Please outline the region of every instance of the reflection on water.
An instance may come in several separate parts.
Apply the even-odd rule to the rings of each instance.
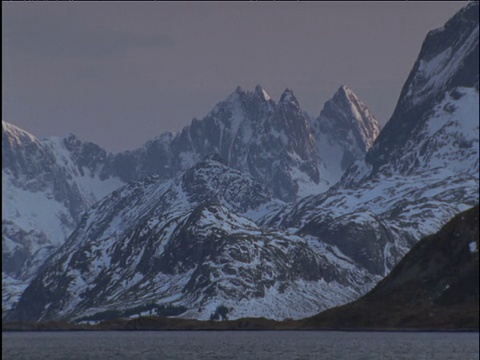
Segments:
[[[479,359],[479,344],[478,333],[407,333],[353,332],[289,331],[217,331],[129,332],[125,331],[97,332],[75,332],[12,332],[2,333],[2,359],[179,359],[332,359],[442,359]]]

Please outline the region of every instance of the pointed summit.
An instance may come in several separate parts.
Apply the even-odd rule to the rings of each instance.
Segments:
[[[237,86],[236,90],[235,88],[235,93],[239,93],[238,94],[244,93],[244,91],[242,87],[241,86]]]
[[[342,84],[332,98],[326,102],[318,118],[314,120],[313,125],[317,146],[317,151],[325,166],[324,172],[326,180],[332,185],[339,180],[344,171],[355,161],[363,158],[368,150],[373,144],[380,131],[380,127],[378,122],[366,106],[355,94],[348,86]],[[330,154],[334,153],[341,154],[341,161],[333,161]]]
[[[347,86],[348,85],[342,84],[339,88],[337,92],[342,92],[346,94],[353,91]]]
[[[356,104],[361,103],[361,102],[358,97],[353,91],[351,88],[346,85],[341,85],[337,91],[334,95],[333,98],[336,102],[340,102]]]
[[[45,154],[44,150],[39,141],[35,136],[24,130],[14,125],[2,120],[2,170],[7,169],[17,176],[23,171],[34,179],[38,174],[35,169],[35,165],[41,160],[48,164],[51,159]]]
[[[236,88],[224,101],[230,102],[234,101],[245,94],[245,92],[241,86],[237,86]],[[217,105],[218,107],[218,104]]]
[[[380,174],[387,168],[390,173],[393,169],[399,174],[405,175],[426,170],[431,167],[442,167],[450,170],[457,169],[459,173],[473,171],[478,179],[478,91],[476,87],[479,77],[479,2],[471,2],[459,11],[440,28],[430,31],[424,41],[417,59],[403,87],[395,109],[390,119],[386,124],[372,149],[367,154],[361,171],[356,169],[351,171],[345,179],[344,186],[353,186],[366,178]]]
[[[12,124],[2,120],[2,142],[8,141],[11,143],[21,144],[23,141],[34,142],[38,143],[38,139],[34,135]]]
[[[280,98],[279,104],[292,104],[296,106],[296,107],[300,107],[297,99],[293,93],[293,91],[288,88],[286,88],[284,92],[282,94]]]
[[[267,100],[265,101],[271,100],[271,98],[269,94],[259,85],[257,84],[254,91],[255,95],[256,95],[262,99]]]
[[[375,139],[378,135],[380,131],[380,126],[377,120],[367,107],[347,85],[342,85],[330,100],[326,102],[322,110],[318,119],[318,123],[321,131],[325,133],[337,133],[341,131],[345,132],[344,136],[351,130],[354,138],[358,145],[361,153],[363,154],[372,146]]]

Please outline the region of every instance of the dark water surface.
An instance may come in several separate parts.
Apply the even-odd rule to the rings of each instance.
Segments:
[[[2,359],[9,359],[180,359],[324,359],[443,359],[459,359],[464,360],[479,359],[479,333],[409,333],[292,331],[160,331],[156,332],[142,331],[133,332],[121,331],[107,332],[2,332]]]

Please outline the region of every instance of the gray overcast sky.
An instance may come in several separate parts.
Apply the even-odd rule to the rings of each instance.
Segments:
[[[402,2],[98,2],[2,2],[2,118],[40,137],[73,133],[83,140],[93,141],[111,151],[132,149],[165,131],[176,131],[189,124],[193,117],[203,118],[215,104],[224,99],[239,85],[246,90],[252,90],[259,83],[277,102],[285,87],[293,90],[303,109],[317,116],[323,105],[343,83],[350,86],[384,125],[393,111],[401,89],[416,58],[427,32],[444,24],[466,2]]]

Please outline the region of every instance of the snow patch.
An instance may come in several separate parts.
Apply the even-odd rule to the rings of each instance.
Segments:
[[[475,242],[470,242],[469,245],[469,249],[471,253],[473,253],[478,252],[477,243]]]

